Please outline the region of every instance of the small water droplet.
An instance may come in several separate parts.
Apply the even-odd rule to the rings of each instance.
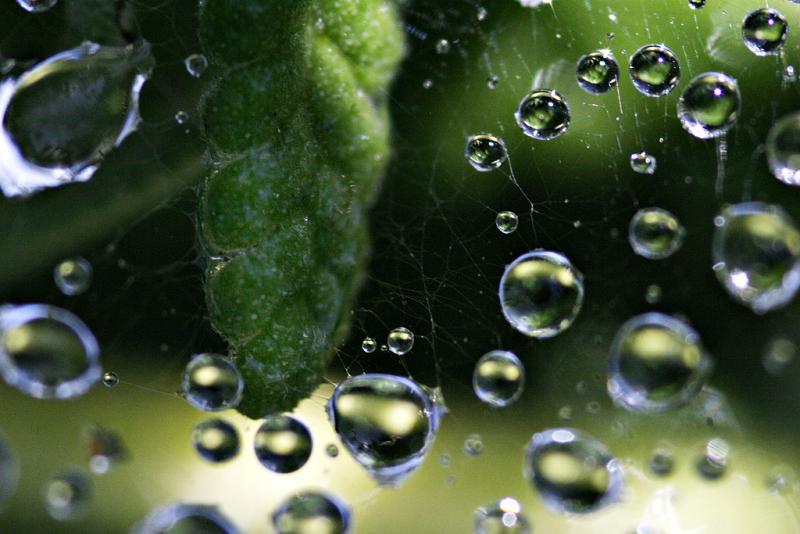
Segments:
[[[721,438],[713,438],[706,443],[704,447],[704,453],[698,461],[696,466],[699,474],[704,478],[708,480],[716,480],[722,477],[727,470],[729,462],[730,446],[727,441]]]
[[[326,455],[331,458],[334,458],[338,457],[339,453],[339,449],[337,445],[333,444],[328,444],[325,449]]]
[[[410,351],[414,344],[414,334],[408,329],[404,327],[397,327],[390,332],[387,338],[387,346],[391,352],[397,355],[404,355]]]
[[[189,121],[189,115],[186,111],[180,110],[175,114],[175,120],[177,124],[182,125]]]
[[[638,255],[650,260],[661,260],[669,257],[680,249],[685,237],[685,230],[676,217],[672,213],[660,208],[645,208],[636,212],[632,218],[629,227],[628,239],[633,251]]]
[[[53,271],[53,275],[54,281],[59,290],[65,295],[70,296],[76,296],[85,292],[89,287],[91,283],[93,272],[91,264],[86,259],[79,257],[64,260],[57,264]]]
[[[487,87],[490,89],[495,89],[498,87],[499,83],[499,78],[497,75],[491,74],[487,79]]]
[[[773,375],[779,375],[783,373],[790,364],[794,361],[797,352],[797,348],[791,340],[784,338],[777,338],[770,341],[766,346],[763,357],[763,364],[766,371]]]
[[[482,454],[484,449],[484,445],[481,436],[478,434],[469,434],[465,439],[463,446],[463,451],[465,455],[472,457],[476,457]]]
[[[645,299],[647,303],[652,304],[656,304],[660,302],[662,298],[663,293],[662,289],[659,285],[655,284],[651,284],[646,288],[645,295]]]
[[[92,496],[92,484],[90,478],[78,471],[69,471],[55,476],[46,482],[43,492],[45,507],[49,515],[54,519],[58,521],[70,520],[78,517],[86,511]]]
[[[565,133],[569,126],[571,118],[569,108],[565,99],[557,91],[545,89],[535,89],[525,96],[521,101],[515,116],[517,123],[525,135],[538,140],[551,140]]]
[[[203,353],[193,356],[185,369],[182,380],[182,389],[185,399],[195,408],[205,411],[219,411],[236,407],[239,403],[242,396],[244,385],[240,372],[232,360],[221,355],[209,353]]]
[[[592,94],[598,94],[607,93],[617,85],[619,76],[619,67],[613,55],[607,50],[601,50],[592,52],[581,57],[577,64],[576,73],[577,81],[581,88]]]
[[[277,473],[290,473],[296,471],[305,465],[311,455],[312,447],[312,437],[307,427],[300,421],[290,416],[284,415],[273,415],[267,417],[257,431],[254,442],[254,446],[257,458],[268,469]]]
[[[688,0],[688,3],[689,7],[696,10],[705,7],[706,1],[707,0]]]
[[[280,504],[272,515],[272,522],[277,534],[347,534],[350,530],[350,511],[346,505],[332,496],[312,491],[308,491],[293,495]]]
[[[508,406],[517,401],[523,392],[525,380],[525,369],[522,363],[516,355],[508,351],[500,350],[493,350],[483,355],[476,363],[473,374],[473,388],[478,398],[490,406],[499,408]]]
[[[474,519],[474,534],[531,534],[532,530],[530,524],[522,510],[520,503],[515,499],[511,497],[506,497],[497,501],[478,508],[475,512]]]
[[[225,462],[233,458],[239,453],[240,445],[239,434],[235,427],[226,421],[214,418],[199,422],[193,429],[191,440],[194,448],[203,459],[213,463]]]
[[[365,337],[362,341],[361,348],[364,353],[372,354],[377,348],[377,343],[375,339],[371,337]]]
[[[500,167],[506,160],[508,156],[506,147],[504,141],[500,138],[491,134],[479,134],[468,137],[465,150],[465,157],[472,167],[481,172],[486,172],[494,170]]]
[[[650,175],[654,174],[657,167],[657,161],[655,157],[643,151],[638,153],[634,153],[630,155],[630,165],[632,170],[637,173],[642,174]]]
[[[118,385],[120,381],[118,374],[112,371],[108,371],[102,375],[102,379],[103,385],[109,388],[112,388]]]
[[[436,53],[441,55],[449,53],[451,46],[450,42],[446,39],[442,38],[437,41],[435,45],[435,49]]]
[[[663,446],[655,449],[651,455],[648,462],[648,466],[651,472],[657,476],[662,477],[668,476],[673,472],[675,465],[675,460],[672,450],[667,447]]]
[[[495,225],[500,232],[504,234],[510,234],[517,230],[518,224],[518,216],[513,211],[504,211],[499,213],[498,213],[495,219]]]
[[[766,144],[767,160],[772,173],[777,179],[786,184],[796,186],[800,185],[800,113],[793,113],[783,117],[772,126],[767,137]]]
[[[422,83],[422,87],[427,90],[433,87],[433,81],[430,79],[424,79]]]
[[[208,61],[205,55],[197,53],[189,55],[185,58],[184,63],[187,72],[192,76],[196,78],[200,78],[204,74],[208,67]]]
[[[789,33],[789,27],[787,19],[777,10],[770,8],[762,8],[751,11],[742,22],[742,35],[745,44],[750,51],[759,56],[778,54],[784,45]]]
[[[643,94],[654,97],[662,96],[671,92],[678,84],[680,77],[680,65],[673,51],[662,44],[650,44],[640,48],[630,58],[629,72],[635,87]]]

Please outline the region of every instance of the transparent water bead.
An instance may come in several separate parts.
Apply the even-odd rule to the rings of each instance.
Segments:
[[[57,521],[63,521],[76,518],[85,512],[92,498],[92,484],[90,478],[78,471],[69,471],[58,475],[47,481],[43,489],[43,496],[45,508],[50,516]]]
[[[704,478],[711,480],[716,480],[722,477],[726,472],[728,468],[730,451],[730,446],[728,442],[721,438],[713,438],[705,444],[703,453],[697,463],[697,469],[699,474]]]
[[[702,9],[706,4],[706,0],[688,0],[689,7],[693,9]]]
[[[79,257],[64,260],[55,266],[53,273],[54,282],[58,288],[64,295],[71,296],[76,296],[85,292],[89,287],[91,283],[93,272],[91,264],[86,259]]]
[[[118,385],[120,381],[119,376],[114,371],[108,371],[110,372],[105,372],[102,376],[103,385],[109,388],[112,388]]]
[[[451,46],[450,42],[446,39],[442,38],[437,41],[435,45],[435,49],[436,53],[441,55],[446,54],[450,52]]]
[[[738,118],[741,107],[741,98],[737,81],[728,75],[718,72],[707,72],[694,77],[683,91],[679,99],[677,107],[678,117],[684,129],[694,136],[700,139],[707,139],[720,137],[730,130]]]
[[[232,360],[221,355],[210,353],[202,353],[194,356],[185,368],[182,380],[182,391],[185,398],[195,408],[206,411],[219,411],[236,407],[241,400],[244,387],[243,379],[236,365]]]
[[[763,56],[777,54],[781,51],[789,35],[789,25],[786,17],[776,10],[771,8],[762,8],[751,11],[742,22],[742,34],[744,42],[748,49],[756,55]]]
[[[228,534],[241,534],[240,530],[214,506],[174,503],[154,510],[141,522],[132,529],[133,534]]]
[[[786,184],[796,186],[800,185],[800,111],[783,117],[772,126],[767,137],[766,144],[767,159],[771,172],[777,179]]]
[[[675,459],[671,449],[664,447],[659,447],[653,451],[648,462],[648,466],[651,472],[657,476],[662,477],[669,476],[674,471],[675,463]]]
[[[0,371],[6,383],[35,398],[47,398],[66,399],[83,395],[97,383],[102,373],[99,356],[100,352],[96,339],[86,325],[70,312],[56,307],[42,304],[0,305]]]
[[[680,65],[673,51],[669,48],[662,44],[650,44],[640,48],[630,58],[629,72],[634,85],[639,92],[648,96],[657,97],[668,94],[678,85],[680,78]]]
[[[685,230],[675,215],[664,209],[651,207],[642,209],[636,212],[632,218],[629,226],[628,239],[633,251],[638,255],[651,260],[658,260],[667,258],[679,250],[683,243],[685,236]]]
[[[471,136],[467,139],[465,151],[465,157],[472,167],[481,172],[486,172],[494,170],[500,167],[506,160],[508,156],[507,149],[503,140],[495,135],[483,133]]]
[[[377,348],[377,343],[375,339],[370,337],[366,337],[362,342],[361,347],[363,352],[370,354],[374,352]]]
[[[593,437],[578,430],[567,428],[548,429],[533,435],[527,447],[525,461],[525,474],[548,507],[559,513],[580,514],[596,511],[612,503],[618,499],[624,484],[622,469],[602,442]]]
[[[532,530],[530,524],[522,510],[521,504],[517,500],[512,497],[506,497],[497,501],[478,508],[475,512],[474,519],[474,534],[531,534]]]
[[[473,389],[480,400],[491,406],[500,408],[505,407],[517,401],[523,392],[525,381],[525,370],[524,366],[517,356],[509,351],[499,350],[493,350],[483,355],[476,363],[473,374]]]
[[[518,218],[517,214],[511,211],[504,211],[497,214],[495,221],[496,228],[502,233],[507,235],[513,233],[518,227]]]
[[[17,4],[23,9],[31,13],[41,13],[46,11],[52,8],[57,4],[58,0],[17,0]]]
[[[258,459],[267,469],[277,473],[290,473],[296,471],[305,465],[312,453],[312,436],[305,424],[288,415],[273,415],[267,417],[256,432],[254,443],[255,452]]]
[[[191,440],[194,448],[203,459],[213,463],[221,463],[232,459],[238,455],[240,448],[240,441],[238,432],[234,426],[226,421],[214,418],[200,422],[193,429]]]
[[[387,337],[387,346],[392,353],[399,355],[404,355],[412,349],[414,344],[414,334],[408,329],[404,327],[399,327],[392,330]]]
[[[565,133],[569,126],[571,118],[570,111],[566,101],[558,92],[548,89],[535,89],[526,95],[521,101],[515,114],[517,123],[525,135],[538,140],[551,140]]]
[[[713,367],[712,359],[701,344],[699,335],[689,324],[677,318],[657,312],[652,312],[633,317],[624,323],[617,332],[610,350],[607,389],[615,403],[633,412],[661,413],[686,405],[697,397]]]
[[[91,178],[103,157],[135,130],[140,121],[138,106],[140,92],[153,66],[149,43],[141,41],[126,47],[107,47],[88,42],[76,48],[59,53],[28,70],[16,79],[6,78],[0,85],[0,186],[5,196],[27,195],[42,189],[76,181],[85,181]]]
[[[350,512],[348,507],[338,499],[330,495],[314,491],[307,491],[289,497],[272,513],[272,522],[277,534],[346,534],[350,532]]]
[[[577,81],[580,87],[592,94],[598,94],[607,93],[617,85],[619,77],[619,67],[612,53],[608,50],[598,50],[582,56],[577,63],[576,72]]]
[[[727,206],[714,220],[715,227],[712,245],[713,268],[718,279],[729,294],[737,301],[749,307],[758,314],[765,313],[785,305],[793,298],[800,286],[800,231],[793,220],[778,206],[757,202],[748,202]]]
[[[510,325],[518,331],[528,336],[538,338],[548,338],[557,335],[567,329],[573,323],[581,308],[584,295],[583,276],[564,255],[552,251],[538,250],[523,254],[506,267],[499,284],[499,298],[503,314]]]
[[[657,166],[657,161],[655,157],[643,151],[644,152],[634,153],[630,155],[630,165],[632,170],[637,173],[642,174],[651,175],[655,173]]]
[[[327,409],[330,420],[342,443],[355,459],[360,464],[382,485],[396,486],[414,471],[422,462],[435,437],[443,411],[442,405],[434,401],[429,392],[412,380],[402,377],[384,374],[365,374],[349,378],[338,385],[328,403]]]
[[[129,456],[128,451],[120,435],[112,431],[97,425],[91,425],[85,429],[84,433],[85,445],[87,454],[89,461],[89,468],[92,473],[96,475],[102,475],[108,473],[113,467],[127,460]]]
[[[208,67],[208,60],[205,55],[197,53],[189,55],[185,58],[184,63],[186,70],[192,77],[199,78],[204,74]]]

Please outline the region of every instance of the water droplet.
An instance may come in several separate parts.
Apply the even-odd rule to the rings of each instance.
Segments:
[[[706,72],[693,78],[683,91],[679,99],[677,109],[678,117],[684,129],[694,136],[700,139],[707,139],[720,137],[730,130],[738,118],[741,106],[741,98],[736,80],[725,74],[717,72]]]
[[[84,395],[100,378],[102,373],[99,358],[99,349],[95,337],[85,324],[70,312],[59,308],[42,304],[27,304],[18,306],[6,305],[0,307],[0,371],[8,384],[33,397],[65,399]]]
[[[705,7],[706,1],[707,0],[688,0],[689,7],[693,9],[701,9]]]
[[[255,436],[254,445],[256,455],[261,463],[268,469],[277,473],[290,473],[296,471],[304,466],[310,457],[312,450],[312,437],[307,427],[300,421],[290,416],[284,415],[272,415],[267,417],[259,428]]]
[[[473,376],[473,389],[480,400],[494,407],[505,407],[517,401],[521,395],[524,388],[525,378],[525,369],[522,363],[516,355],[508,351],[500,350],[493,350],[482,356],[475,365]]]
[[[217,463],[228,461],[233,458],[239,453],[240,445],[239,434],[235,427],[226,421],[214,418],[199,422],[193,429],[191,440],[194,448],[201,457],[210,462]]]
[[[672,255],[681,248],[685,235],[685,230],[676,217],[669,211],[659,208],[645,208],[636,212],[632,218],[629,227],[628,240],[634,252],[642,257],[652,260],[664,259]]]
[[[370,337],[367,337],[363,339],[361,346],[362,351],[369,354],[374,352],[377,348],[377,343],[375,339]]]
[[[659,285],[655,284],[651,284],[646,288],[645,297],[646,302],[650,304],[655,304],[661,301],[663,293],[662,289]]]
[[[184,63],[186,70],[192,77],[199,78],[204,74],[208,67],[208,61],[205,55],[197,53],[189,55],[185,58]]]
[[[776,375],[780,375],[785,371],[786,367],[792,363],[796,357],[797,349],[795,345],[791,340],[784,338],[777,338],[770,341],[766,346],[763,357],[763,364],[766,371],[771,374]]]
[[[433,87],[433,81],[430,79],[425,79],[422,83],[422,87],[427,90]]]
[[[559,408],[557,416],[558,416],[559,420],[564,421],[570,421],[572,418],[572,411],[573,411],[571,406],[566,405]]]
[[[500,138],[491,134],[478,134],[468,137],[465,150],[465,157],[472,167],[481,172],[486,172],[494,170],[500,167],[506,160],[508,155],[504,141]]]
[[[442,412],[442,406],[433,402],[429,394],[418,384],[407,378],[383,374],[365,374],[349,378],[337,386],[328,404],[328,414],[334,428],[345,447],[360,464],[382,485],[398,485],[420,465],[437,432]]]
[[[103,385],[109,388],[112,388],[118,385],[120,381],[118,374],[112,371],[108,371],[110,372],[105,372],[102,376]]]
[[[488,10],[482,6],[479,6],[476,13],[476,17],[478,21],[483,21],[487,18],[488,12]]]
[[[58,288],[64,295],[71,296],[79,295],[85,292],[89,287],[91,283],[93,272],[91,264],[85,259],[80,257],[64,260],[55,266],[53,273],[54,282]]]
[[[510,234],[517,230],[518,224],[518,216],[513,211],[504,211],[497,214],[495,221],[495,225],[500,232],[504,234]]]
[[[643,151],[642,152],[630,154],[630,165],[633,171],[637,173],[650,175],[654,174],[657,167],[657,161],[655,157]]]
[[[548,338],[557,335],[565,330],[573,323],[581,308],[584,295],[583,276],[564,255],[555,252],[540,250],[523,254],[507,266],[500,280],[499,295],[502,311],[507,321],[518,331],[528,336],[538,338]]]
[[[715,480],[721,478],[725,473],[728,467],[730,451],[730,445],[724,439],[718,438],[713,438],[706,443],[704,449],[704,453],[697,463],[698,473],[703,477],[709,480]]]
[[[58,0],[17,0],[17,4],[26,11],[33,13],[41,13],[46,11],[52,8],[57,4]]]
[[[103,475],[110,471],[114,466],[127,460],[129,455],[121,436],[115,432],[96,425],[91,425],[85,430],[84,435],[86,449],[89,459],[89,468],[92,473],[96,475]]]
[[[675,460],[671,449],[664,447],[660,447],[654,450],[648,462],[648,467],[652,473],[660,477],[665,477],[669,475],[673,472],[675,464]]]
[[[770,8],[761,8],[752,11],[746,16],[742,24],[742,34],[745,44],[750,51],[759,56],[777,54],[782,49],[789,34],[789,26],[786,18],[777,10]]]
[[[175,120],[177,124],[182,125],[189,121],[189,115],[186,111],[180,110],[175,114]]]
[[[576,74],[578,84],[586,91],[592,94],[600,94],[608,92],[617,85],[619,76],[619,67],[613,55],[607,50],[601,50],[592,52],[581,57],[577,63]]]
[[[91,43],[57,54],[30,69],[17,78],[8,78],[0,84],[0,187],[6,196],[28,195],[41,189],[76,181],[85,181],[91,178],[104,156],[135,130],[140,120],[138,110],[139,93],[153,66],[149,43],[142,42],[122,48],[101,46]]]
[[[679,319],[660,313],[652,312],[633,317],[624,323],[617,332],[611,347],[608,376],[608,391],[613,401],[631,411],[653,413],[665,412],[687,404],[696,398],[712,368],[712,360],[701,344],[699,335],[690,325]]]
[[[544,89],[536,89],[527,94],[521,101],[515,116],[517,123],[526,135],[538,140],[548,140],[553,139],[565,133],[569,126],[571,117],[569,108],[565,99],[557,91]]]
[[[404,327],[398,327],[390,331],[387,340],[387,346],[391,352],[397,355],[404,355],[410,351],[414,344],[414,334],[408,329]]]
[[[182,389],[184,396],[189,403],[196,408],[205,411],[219,411],[236,407],[239,403],[242,396],[244,385],[240,372],[232,360],[221,355],[209,353],[202,353],[194,356],[185,368],[182,380]]]
[[[333,444],[328,444],[325,449],[326,455],[331,458],[334,458],[338,457],[339,453],[339,449],[337,445]]]
[[[490,75],[487,79],[487,85],[489,89],[496,89],[499,84],[499,79],[497,75]]]
[[[527,448],[525,471],[527,477],[541,496],[545,504],[554,511],[562,513],[581,514],[598,510],[617,500],[623,486],[623,476],[621,468],[602,442],[589,435],[570,428],[548,429],[533,435]]]
[[[523,513],[520,503],[515,499],[511,497],[506,497],[500,500],[478,508],[475,512],[474,519],[474,530],[475,534],[529,534],[532,532],[529,521]]]
[[[435,45],[435,50],[437,54],[445,54],[449,53],[451,47],[450,42],[446,39],[442,38],[437,41]]]
[[[240,530],[214,506],[174,503],[154,510],[140,523],[133,528],[133,534],[170,534],[187,533],[220,534],[240,534]]]
[[[476,457],[481,455],[484,449],[484,445],[481,436],[478,434],[469,434],[465,439],[463,446],[463,451],[465,455],[472,457]]]
[[[49,480],[44,486],[43,495],[46,510],[51,517],[58,521],[70,520],[80,516],[87,509],[92,496],[92,487],[91,480],[82,473],[77,471],[70,471],[58,475]]]
[[[712,249],[713,267],[718,279],[733,298],[759,314],[767,312],[785,305],[792,299],[800,286],[800,232],[794,222],[780,207],[757,202],[748,202],[727,206],[716,218]]]
[[[662,44],[652,44],[641,47],[633,54],[630,60],[629,72],[635,87],[643,94],[654,97],[662,96],[668,94],[678,85],[680,77],[680,65],[673,51]]]
[[[767,158],[770,170],[777,179],[786,184],[796,186],[800,185],[800,113],[793,113],[783,117],[772,126],[767,137],[766,146]]]
[[[350,532],[350,512],[347,506],[335,497],[314,491],[308,491],[290,496],[275,511],[272,515],[272,522],[277,534],[345,534]]]

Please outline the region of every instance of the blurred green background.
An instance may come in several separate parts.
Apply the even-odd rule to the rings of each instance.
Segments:
[[[196,456],[189,442],[192,425],[206,417],[175,396],[181,371],[192,352],[226,349],[205,321],[200,262],[195,246],[193,184],[203,172],[201,125],[195,107],[203,83],[185,74],[183,58],[198,51],[192,0],[129,3],[140,33],[153,43],[158,66],[142,97],[143,129],[110,155],[92,182],[44,192],[26,201],[0,201],[0,298],[9,302],[47,302],[72,310],[90,325],[102,344],[104,368],[118,372],[123,382],[115,389],[98,388],[75,402],[38,401],[0,386],[0,424],[22,463],[20,487],[0,517],[1,532],[124,532],[153,507],[175,501],[217,504],[246,532],[268,532],[268,514],[293,490],[324,487],[352,505],[357,532],[470,532],[474,508],[510,494],[520,500],[537,532],[630,534],[646,523],[665,533],[800,533],[800,498],[796,481],[800,371],[795,363],[776,376],[763,368],[764,349],[776,337],[799,343],[800,303],[760,317],[730,300],[711,272],[710,242],[713,218],[723,204],[750,199],[778,203],[800,221],[800,192],[776,182],[767,169],[762,143],[772,122],[797,108],[800,86],[781,77],[784,66],[800,67],[800,41],[791,34],[783,57],[757,58],[741,44],[739,25],[747,12],[764,4],[748,0],[709,1],[704,10],[691,10],[686,1],[560,0],[532,9],[511,0],[412,0],[402,4],[410,50],[391,94],[395,154],[378,204],[372,212],[373,254],[368,282],[353,311],[353,334],[329,367],[328,382],[368,370],[410,375],[425,384],[441,386],[450,411],[425,464],[399,489],[378,489],[344,451],[334,460],[324,455],[324,445],[337,442],[322,408],[331,388],[326,384],[296,411],[314,432],[315,451],[309,464],[293,475],[273,475],[258,464],[250,446],[258,423],[225,412],[242,432],[243,453],[229,464],[209,465]],[[631,415],[611,405],[604,388],[607,351],[617,327],[630,316],[651,309],[684,315],[698,331],[717,363],[709,388],[693,406],[662,416]],[[532,432],[559,425],[576,426],[597,436],[628,464],[628,486],[620,503],[587,518],[567,518],[547,510],[522,476],[522,450]],[[561,337],[534,342],[513,331],[501,317],[496,288],[505,264],[537,246],[564,252],[585,276],[586,300],[576,323]],[[691,76],[716,69],[738,78],[743,98],[740,120],[728,136],[723,195],[714,195],[718,163],[716,143],[694,140],[680,127],[674,111],[678,95]],[[94,477],[94,498],[85,516],[60,524],[47,517],[40,497],[43,482],[66,466],[86,466],[82,429],[95,422],[122,434],[132,458],[105,476]],[[9,0],[0,5],[0,53],[7,58],[36,61],[75,44],[64,31],[66,0],[44,15],[27,15]],[[484,352],[496,348],[514,350],[526,364],[529,385],[519,403],[500,412],[482,405],[471,392],[472,365]],[[626,237],[630,216],[644,206],[658,206],[674,212],[688,230],[684,248],[668,260],[653,262],[633,255]],[[512,114],[536,78],[564,95],[573,111],[570,131],[556,140],[541,143],[522,136]],[[671,95],[653,100],[635,91],[627,74],[628,58],[638,46],[662,42],[674,50],[683,66],[681,84]],[[574,64],[583,53],[610,48],[622,68],[619,90],[598,97],[584,93],[574,81]],[[489,131],[505,139],[518,188],[505,168],[477,174],[462,156],[467,136]],[[80,254],[91,260],[96,274],[91,290],[78,298],[63,297],[52,284],[51,269],[60,258]],[[701,480],[693,467],[705,441],[719,435],[732,443],[730,471],[718,482]],[[382,341],[390,329],[403,324],[418,336],[414,349],[403,360],[384,352],[361,354],[359,341],[368,335]],[[652,450],[666,441],[676,449],[677,470],[670,478],[654,479],[644,467]],[[658,158],[654,176],[636,175],[628,165],[629,154],[645,150]],[[497,211],[518,212],[520,229],[505,237],[493,225]],[[480,433],[486,450],[476,458],[461,452],[465,437]],[[800,21],[800,6],[786,0],[777,5],[795,29]],[[783,492],[768,491],[767,480],[777,472],[789,481]],[[662,288],[662,300],[649,305],[644,294],[652,283]],[[190,112],[189,129],[173,122],[177,110]],[[436,53],[438,39],[449,39],[449,53]]]

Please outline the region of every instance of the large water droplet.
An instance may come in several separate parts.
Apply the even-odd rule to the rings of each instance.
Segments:
[[[660,313],[652,312],[633,317],[622,325],[615,336],[610,352],[608,390],[613,401],[631,411],[654,413],[665,412],[684,405],[696,398],[712,368],[712,360],[701,344],[699,335],[690,325],[676,318]]]
[[[766,142],[767,159],[771,171],[776,178],[786,184],[796,186],[800,185],[800,113],[793,113],[778,120],[770,129]]]
[[[581,308],[584,294],[583,276],[571,263],[567,257],[555,252],[539,250],[523,254],[507,266],[501,278],[499,288],[499,297],[503,314],[509,323],[518,331],[528,336],[538,338],[549,338],[561,333],[573,323]]]
[[[536,89],[527,94],[521,101],[515,116],[517,123],[525,135],[538,140],[548,140],[558,137],[567,131],[571,120],[570,111],[566,101],[557,91],[546,89]]]
[[[84,258],[77,257],[70,259],[64,260],[55,266],[53,273],[54,282],[58,288],[64,295],[71,296],[79,295],[85,292],[90,286],[93,272],[91,264]]]
[[[651,44],[642,47],[635,52],[630,59],[629,71],[635,87],[642,93],[648,96],[656,97],[668,94],[677,86],[680,78],[680,65],[673,51],[662,44]]]
[[[473,374],[473,389],[480,400],[494,407],[505,407],[517,401],[523,392],[525,380],[525,369],[522,363],[516,355],[508,351],[500,350],[493,350],[483,355],[476,363]]]
[[[506,147],[504,141],[500,138],[491,134],[477,134],[468,138],[465,150],[465,156],[468,162],[477,170],[482,172],[486,172],[494,170],[498,168],[504,163],[508,156]]]
[[[59,308],[42,304],[28,304],[19,306],[7,305],[0,307],[0,372],[8,384],[33,397],[65,399],[79,396],[85,393],[99,380],[102,373],[99,358],[99,349],[96,339],[87,326],[71,313]]]
[[[409,352],[412,348],[414,344],[414,334],[408,329],[404,327],[399,327],[392,330],[389,334],[387,340],[387,346],[392,353],[399,355],[403,355]]]
[[[506,497],[496,502],[480,507],[475,511],[474,520],[474,534],[529,534],[532,532],[530,524],[523,512],[520,503],[515,499],[511,497]]]
[[[0,186],[6,196],[26,195],[41,189],[75,181],[86,181],[93,175],[104,156],[135,130],[140,120],[138,110],[139,93],[153,66],[149,43],[141,42],[122,48],[101,46],[93,43],[85,43],[79,47],[55,55],[22,74],[18,79],[5,79],[0,85]]]
[[[195,408],[206,411],[219,411],[236,407],[241,399],[244,386],[243,380],[237,367],[232,360],[221,355],[209,353],[203,353],[194,356],[185,368],[182,380],[182,389],[185,399]]]
[[[734,299],[759,313],[764,313],[785,305],[792,299],[800,286],[800,232],[794,222],[780,207],[757,202],[748,202],[728,206],[716,217],[712,248],[713,268],[719,280]]]
[[[363,467],[382,485],[398,485],[420,465],[437,432],[441,416],[441,408],[420,385],[407,378],[384,374],[365,374],[350,378],[338,385],[328,404],[329,417],[344,446]]]
[[[677,107],[678,117],[684,129],[694,136],[700,139],[716,138],[722,136],[733,126],[737,119],[741,108],[741,98],[736,80],[725,74],[717,72],[706,72],[693,78],[682,92]]]
[[[90,502],[92,495],[92,487],[91,480],[82,473],[77,471],[70,471],[58,475],[46,482],[43,491],[43,496],[46,510],[53,519],[60,521],[74,519],[85,512]]]
[[[272,514],[272,522],[277,534],[347,534],[350,530],[350,513],[348,507],[338,499],[332,496],[313,491],[308,491],[291,496],[280,505]]]
[[[600,94],[608,92],[617,85],[619,76],[619,67],[613,55],[607,50],[600,50],[585,55],[580,58],[577,64],[576,73],[577,80],[580,87],[592,94]]]
[[[518,226],[518,216],[513,211],[504,211],[499,213],[498,213],[495,219],[495,225],[500,232],[504,234],[509,234],[515,232]]]
[[[284,415],[273,415],[267,417],[258,430],[255,436],[254,445],[256,455],[260,462],[268,469],[277,473],[290,473],[296,471],[305,465],[312,453],[312,437],[307,427],[300,421],[290,416]]]
[[[209,534],[240,534],[240,530],[214,506],[177,503],[155,509],[141,522],[133,528],[133,534],[192,534],[196,533]]]
[[[218,463],[227,461],[233,458],[239,453],[240,441],[238,432],[234,426],[226,421],[214,418],[200,422],[194,428],[192,434],[192,444],[199,455],[209,462]]]
[[[630,245],[635,253],[650,260],[657,260],[667,258],[679,250],[684,240],[685,230],[678,220],[671,212],[658,208],[645,208],[636,212],[630,221],[628,237]]]
[[[742,22],[742,34],[745,44],[750,51],[757,55],[762,56],[780,53],[789,34],[789,26],[786,18],[777,10],[770,8],[761,8],[751,11]]]
[[[602,442],[589,435],[570,428],[558,428],[544,431],[533,435],[527,448],[525,469],[526,475],[547,506],[556,512],[578,514],[591,512],[602,508],[617,500],[623,486],[623,476],[621,468]]]
[[[26,11],[33,13],[41,13],[46,11],[52,8],[57,4],[58,0],[17,0],[17,4]]]

